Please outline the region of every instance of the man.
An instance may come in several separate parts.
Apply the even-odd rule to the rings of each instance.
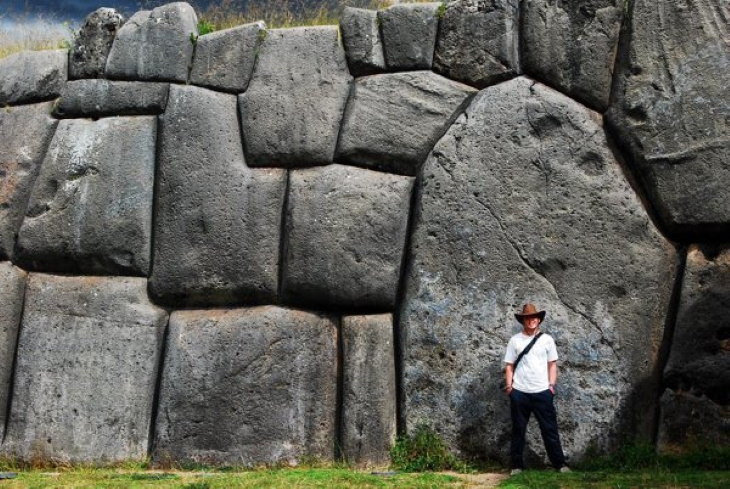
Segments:
[[[545,316],[545,311],[538,311],[534,305],[529,303],[524,305],[521,313],[516,313],[515,317],[522,324],[523,330],[511,338],[507,346],[504,361],[506,365],[505,370],[506,392],[510,399],[512,424],[511,455],[512,475],[520,473],[524,468],[523,455],[526,431],[530,415],[534,412],[537,419],[548,456],[553,466],[562,472],[569,472],[560,441],[553,398],[556,392],[558,356],[554,340],[549,334],[540,333],[539,328]],[[530,349],[526,350],[531,343]]]

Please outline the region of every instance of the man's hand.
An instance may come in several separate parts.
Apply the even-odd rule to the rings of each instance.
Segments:
[[[549,387],[549,389],[553,396],[556,394],[556,385],[554,384],[550,384]]]
[[[511,385],[508,385],[505,389],[505,393],[508,395],[510,395],[513,389]]]

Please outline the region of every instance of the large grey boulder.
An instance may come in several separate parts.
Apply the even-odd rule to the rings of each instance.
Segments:
[[[337,331],[335,318],[272,306],[265,306],[247,309],[175,311],[171,317],[153,456],[156,462],[198,463],[252,465],[283,463],[295,464],[307,457],[328,461],[334,458],[337,393]]]
[[[105,72],[107,78],[141,80],[186,82],[194,48],[194,40],[197,35],[197,17],[192,7],[187,2],[175,2],[158,7],[150,11],[143,10],[134,14],[118,31],[107,60]]]
[[[599,0],[556,2],[549,0],[525,0],[523,8],[522,33],[522,63],[526,72],[537,79],[554,87],[597,110],[604,111],[608,104],[619,34],[624,12],[625,0]]]
[[[554,90],[522,77],[482,90],[434,148],[424,167],[416,215],[399,324],[403,351],[403,412],[407,431],[425,421],[439,431],[450,446],[470,456],[505,456],[509,443],[509,401],[500,391],[505,343],[520,327],[512,314],[528,301],[549,311],[543,329],[555,338],[561,359],[560,392],[556,403],[564,449],[574,461],[590,447],[607,448],[625,428],[636,435],[651,430],[651,419],[639,419],[651,413],[657,394],[651,383],[672,286],[676,251],[655,229],[610,150],[601,125],[601,117]],[[530,450],[543,446],[534,430],[530,438]]]
[[[361,464],[388,464],[390,460],[389,452],[396,435],[396,394],[395,357],[393,337],[393,318],[391,314],[347,316],[342,317],[342,363],[343,379],[341,448],[345,461]]]
[[[727,19],[730,12],[725,2],[665,2],[658,0],[635,0],[627,25],[627,44],[621,53],[608,120],[620,141],[631,154],[634,165],[668,233],[678,238],[693,242],[726,237],[730,231],[730,201],[727,190],[730,186],[730,140],[728,136],[727,120],[730,116],[730,51],[727,46]]]
[[[104,75],[108,55],[117,32],[121,27],[125,20],[124,16],[115,9],[102,7],[89,14],[85,19],[83,24],[74,37],[73,45],[69,52],[69,79],[96,78]]]
[[[8,262],[0,262],[0,406],[7,406],[9,401],[12,370],[15,356],[16,342],[22,315],[27,273]],[[5,427],[7,410],[3,408],[0,412],[0,426]]]
[[[166,105],[169,87],[168,83],[119,81],[112,81],[101,79],[87,79],[68,82],[61,94],[60,98],[54,106],[54,115],[59,118],[80,117],[99,117],[111,115],[131,115],[158,114],[163,112]]]
[[[345,163],[409,175],[416,175],[432,147],[456,118],[468,101],[469,97],[476,92],[473,88],[447,79],[429,71],[376,75],[360,78],[355,81],[345,114],[338,144],[336,161]]]
[[[52,99],[59,95],[67,78],[68,55],[66,50],[49,50],[45,51],[25,51],[8,56],[0,60],[0,106],[18,104],[25,104]]]
[[[150,262],[152,214],[155,163],[156,119],[150,116],[105,118],[95,121],[87,119],[62,120],[59,124],[31,194],[25,218],[18,234],[15,258],[25,268],[44,271],[69,271],[96,274],[148,275]]]
[[[480,88],[511,78],[520,72],[518,33],[519,25],[518,18],[519,0],[458,0],[448,4],[440,22],[433,65],[435,71],[455,80]]]
[[[350,7],[345,7],[340,18],[339,24],[350,72],[353,76],[360,76],[374,74],[385,71],[385,62],[377,17],[377,11]]]
[[[14,107],[0,110],[0,261],[12,258],[17,233],[21,225],[35,180],[38,174],[41,164],[58,122],[50,116],[52,102]]]
[[[252,166],[280,166],[295,167],[327,164],[332,162],[339,128],[352,77],[348,72],[343,49],[338,40],[337,26],[323,26],[269,30],[261,46],[253,76],[246,92],[239,97],[241,119],[247,163]]]
[[[244,159],[236,110],[236,96],[194,87],[173,85],[170,89],[168,107],[161,120],[154,238],[153,265],[150,281],[150,291],[157,300],[173,305],[225,305],[275,301],[277,285],[281,218],[286,185],[286,170],[248,168]]]
[[[262,22],[256,22],[207,34],[198,38],[196,45],[190,76],[191,83],[236,93],[244,92],[248,86],[253,70],[260,44],[266,36],[266,25]]]
[[[3,453],[23,460],[67,462],[113,462],[146,457],[155,392],[167,314],[147,300],[146,282],[143,278],[71,277],[30,274],[18,347],[13,396]]]
[[[290,171],[285,230],[282,294],[286,303],[303,305],[309,308],[363,308],[392,310],[395,304],[405,242],[413,178],[394,175],[342,165],[332,165],[318,168]]]
[[[378,16],[382,37],[385,61],[389,70],[414,70],[431,69],[439,21],[438,11],[441,4],[436,2],[429,3],[410,3],[396,4],[385,10],[378,11]]]
[[[666,389],[660,400],[660,406],[661,410],[657,443],[658,450],[673,453],[687,449],[692,450],[701,447],[727,447],[730,443],[730,408],[727,404],[721,405],[714,402],[705,396],[698,396],[685,392]]]

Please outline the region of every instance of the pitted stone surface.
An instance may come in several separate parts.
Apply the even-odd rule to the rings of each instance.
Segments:
[[[342,317],[343,379],[342,424],[342,450],[345,460],[359,464],[390,464],[390,449],[395,440],[396,432],[396,395],[395,358],[393,338],[393,318],[391,314],[347,316]]]
[[[337,384],[337,329],[334,317],[270,306],[243,309],[182,311],[172,313],[160,398],[157,432],[153,456],[156,462],[170,461],[254,465],[281,463],[297,464],[304,456],[332,461],[334,454]]]
[[[346,110],[337,150],[336,161],[345,163],[409,175],[415,175],[433,146],[458,115],[470,96],[476,92],[473,88],[447,79],[429,71],[375,75],[356,79]]]
[[[332,162],[340,124],[352,77],[348,72],[343,49],[338,40],[337,26],[324,26],[269,30],[261,47],[255,70],[247,91],[239,97],[239,103],[247,163],[252,166],[276,166],[297,167],[327,164]]]
[[[167,313],[149,302],[144,278],[72,277],[32,274],[29,278],[18,348],[13,397],[8,428],[3,446],[3,453],[25,460],[56,460],[62,462],[109,462],[144,458],[147,454],[154,393]]]
[[[432,65],[437,32],[439,23],[438,12],[440,3],[411,3],[397,4],[385,10],[378,11],[378,16],[382,37],[385,61],[389,70],[415,70],[430,69]]]
[[[25,288],[27,273],[8,262],[0,262],[0,406],[7,406],[10,394],[10,386],[18,332],[22,315]],[[0,411],[0,426],[5,427],[6,419],[6,408]]]
[[[125,79],[130,80],[186,82],[194,48],[191,38],[197,35],[197,17],[192,7],[186,2],[175,2],[158,7],[150,11],[143,10],[134,14],[118,31],[107,60],[105,72],[107,78]]]
[[[717,404],[705,396],[696,396],[690,393],[666,389],[660,400],[661,411],[657,444],[659,449],[663,451],[676,452],[684,447],[691,449],[698,446],[728,446],[730,442],[730,406]]]
[[[22,222],[35,180],[39,172],[41,164],[58,122],[50,116],[52,102],[14,107],[0,110],[0,261],[12,258],[17,234]]]
[[[511,78],[520,72],[518,33],[519,27],[518,17],[519,0],[460,0],[449,3],[440,22],[438,38],[434,55],[434,70],[452,79],[480,88]]]
[[[376,11],[365,9],[346,7],[343,11],[339,23],[347,58],[350,73],[355,76],[371,75],[385,71],[385,62]]]
[[[451,446],[465,454],[503,456],[509,444],[509,404],[500,392],[503,351],[510,336],[520,330],[512,314],[525,302],[532,302],[549,311],[543,329],[555,338],[561,359],[561,392],[557,400],[562,442],[570,457],[580,458],[588,446],[607,447],[621,429],[632,429],[632,413],[648,413],[658,394],[647,388],[633,392],[652,375],[672,287],[676,256],[673,247],[656,231],[610,151],[603,132],[600,116],[553,90],[522,77],[482,90],[434,148],[424,167],[415,225],[400,324],[404,357],[403,390],[406,430],[424,421],[431,423]],[[543,445],[536,435],[529,442],[533,448]]]
[[[236,93],[244,92],[247,88],[253,71],[259,46],[262,40],[266,35],[266,25],[262,22],[257,22],[211,33],[198,37],[190,77],[191,83]]]
[[[0,106],[16,104],[25,104],[52,99],[59,95],[67,78],[68,54],[66,50],[50,50],[46,51],[25,51],[8,56],[0,61]]]
[[[15,260],[25,268],[35,270],[147,276],[149,269],[155,158],[156,122],[154,116],[105,118],[95,121],[85,119],[63,120],[59,124],[31,194],[25,218],[18,234]]]
[[[525,71],[541,81],[602,112],[607,108],[620,29],[624,11],[625,0],[593,0],[574,2],[556,2],[548,0],[528,0],[524,2],[522,31],[523,61]]]
[[[286,185],[286,171],[279,169],[251,169],[245,165],[236,110],[236,96],[195,87],[172,85],[166,112],[160,119],[161,123],[152,273],[150,279],[150,291],[156,300],[176,305],[226,305],[273,301],[276,297],[281,217]]]
[[[73,45],[69,53],[69,79],[96,78],[104,75],[107,58],[116,34],[124,22],[124,16],[114,9],[102,7],[89,14],[75,37]]]
[[[608,120],[623,144],[627,146],[650,197],[668,231],[692,242],[702,241],[706,237],[726,236],[730,229],[730,141],[727,122],[730,117],[730,52],[727,45],[730,8],[726,2],[635,0],[629,20],[629,48],[620,59]]]
[[[340,308],[372,308],[390,310],[394,307],[404,248],[413,178],[386,174],[370,170],[340,165],[290,171],[290,177],[284,248],[285,252],[282,293],[286,302],[311,307]]]
[[[87,79],[68,82],[54,108],[54,115],[59,118],[76,117],[99,117],[111,115],[131,115],[158,114],[163,112],[166,105],[169,87],[168,83],[119,81],[112,81],[101,79]]]

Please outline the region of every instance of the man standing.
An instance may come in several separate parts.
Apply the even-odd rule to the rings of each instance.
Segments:
[[[520,473],[524,468],[523,454],[525,442],[526,430],[530,415],[534,412],[537,419],[548,456],[553,466],[563,472],[569,472],[560,441],[553,398],[556,392],[558,355],[554,341],[551,336],[540,332],[539,327],[545,316],[545,311],[538,311],[533,304],[525,304],[521,313],[516,313],[515,317],[523,326],[522,331],[511,338],[507,346],[504,361],[506,365],[505,369],[506,393],[510,398],[512,423],[511,456],[512,475]]]

